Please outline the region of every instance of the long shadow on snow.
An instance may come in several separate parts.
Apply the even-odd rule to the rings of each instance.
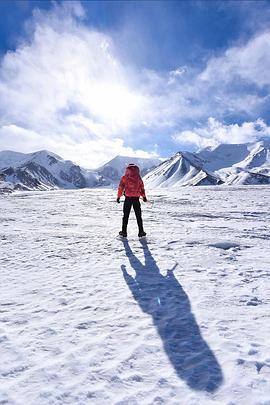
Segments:
[[[124,265],[121,266],[124,278],[134,297],[143,311],[151,315],[155,326],[162,340],[165,351],[178,376],[185,381],[191,389],[212,392],[216,391],[223,382],[223,378],[222,371],[215,356],[201,335],[199,327],[193,314],[192,315],[189,299],[187,295],[175,277],[173,273],[174,268],[168,271],[166,276],[162,275],[153,257],[145,240],[141,241],[144,253],[145,261],[145,266],[141,263],[132,251],[127,240],[123,240],[123,242],[128,259],[136,274],[134,278],[127,272]]]

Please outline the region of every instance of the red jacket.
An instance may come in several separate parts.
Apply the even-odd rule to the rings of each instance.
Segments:
[[[127,197],[141,197],[139,196],[145,197],[144,183],[143,182],[141,178],[140,173],[138,166],[131,164],[130,163],[126,169],[125,174],[121,179],[120,182],[118,189],[118,198],[120,198],[123,194]]]

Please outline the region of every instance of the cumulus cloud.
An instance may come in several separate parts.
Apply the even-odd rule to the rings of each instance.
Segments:
[[[265,31],[255,35],[248,41],[240,46],[235,46],[228,49],[221,55],[217,57],[213,57],[208,60],[206,67],[197,77],[197,82],[199,87],[204,89],[208,88],[209,94],[215,94],[221,101],[216,103],[217,110],[222,108],[230,112],[243,113],[253,118],[257,117],[269,102],[270,78],[270,31]]]
[[[138,91],[128,76],[128,72],[114,54],[113,44],[108,36],[85,27],[78,19],[84,16],[80,4],[67,2],[60,6],[56,4],[53,10],[48,14],[36,12],[32,23],[30,40],[21,44],[15,52],[8,52],[2,60],[0,74],[1,148],[11,147],[11,138],[15,142],[13,148],[16,149],[20,144],[25,150],[50,146],[57,152],[69,158],[73,155],[80,162],[88,166],[99,160],[96,154],[97,148],[102,151],[99,158],[117,153],[131,153],[136,156],[140,152],[124,146],[124,141],[120,136],[128,132],[133,125],[138,125],[141,119],[141,113],[147,103],[146,97]],[[77,145],[69,149],[68,145]],[[89,158],[83,159],[86,154]]]
[[[29,152],[29,146],[31,147],[31,151],[35,151],[45,149],[53,151],[61,156],[74,161],[76,163],[80,163],[83,167],[96,168],[107,162],[109,158],[118,155],[136,157],[158,157],[156,151],[151,154],[140,149],[134,149],[125,145],[123,139],[119,138],[110,139],[105,137],[103,140],[97,139],[92,140],[87,137],[72,137],[68,134],[61,134],[58,136],[48,137],[35,131],[27,129],[14,125],[0,127],[0,132],[1,144],[8,146],[3,149],[9,149],[9,145],[17,145],[13,150],[17,150],[25,153]]]
[[[151,74],[152,97],[156,111],[162,112],[163,117],[167,117],[166,122],[171,122],[171,127],[192,127],[196,121],[206,121],[212,114],[217,119],[223,121],[224,117],[236,119],[239,117],[238,122],[245,121],[254,121],[259,117],[263,115],[269,104],[270,78],[270,32],[266,31],[257,34],[241,45],[228,48],[223,54],[209,58],[204,69],[200,71],[184,66],[169,72],[167,76],[155,73]]]
[[[209,117],[206,127],[200,127],[177,133],[173,136],[173,140],[177,143],[193,144],[199,147],[217,146],[218,144],[227,143],[238,144],[255,141],[263,137],[270,137],[270,128],[261,118],[253,122],[245,122],[240,125],[236,124],[226,125],[219,121],[211,117]]]

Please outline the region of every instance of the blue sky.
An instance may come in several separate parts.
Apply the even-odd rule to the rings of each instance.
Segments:
[[[75,1],[1,1],[0,3],[0,149],[10,149],[26,152],[42,149],[48,149],[88,167],[96,167],[117,154],[139,156],[168,156],[181,149],[192,150],[221,143],[235,143],[250,142],[270,135],[269,121],[270,55],[270,1]]]

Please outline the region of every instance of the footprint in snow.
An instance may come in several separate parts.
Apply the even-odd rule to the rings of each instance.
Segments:
[[[214,247],[219,249],[226,250],[232,249],[236,250],[240,249],[240,245],[236,243],[224,241],[225,242],[219,242],[207,245],[210,247]]]
[[[248,306],[256,306],[263,303],[262,302],[262,301],[257,298],[258,297],[254,297],[250,299],[246,304]]]

